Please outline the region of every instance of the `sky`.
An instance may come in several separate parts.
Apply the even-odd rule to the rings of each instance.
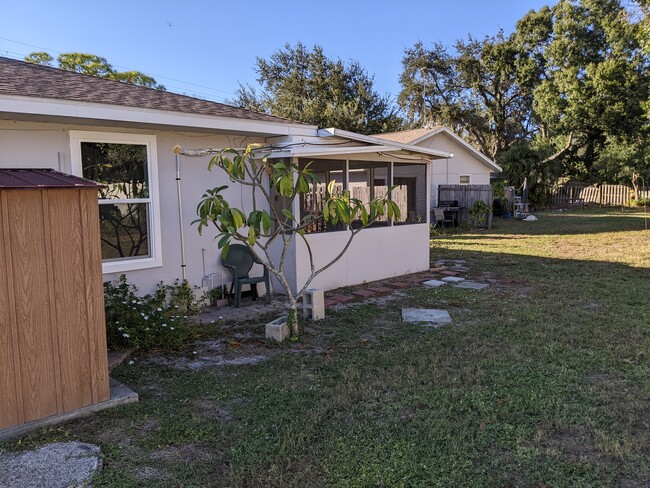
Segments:
[[[5,2],[0,15],[0,56],[21,59],[30,52],[45,50],[55,57],[62,52],[86,52],[105,57],[118,70],[137,70],[153,76],[169,90],[216,101],[224,101],[234,96],[239,83],[257,86],[254,68],[257,57],[267,58],[286,44],[322,45],[327,56],[344,60],[357,60],[374,77],[376,90],[383,95],[388,94],[395,98],[400,90],[399,79],[404,48],[412,47],[419,39],[428,48],[436,41],[451,46],[458,38],[492,36],[502,29],[508,34],[514,30],[516,21],[529,11],[555,2],[551,0],[481,0],[349,1],[333,0],[322,2],[223,1],[117,0],[106,1],[92,0],[24,0]]]

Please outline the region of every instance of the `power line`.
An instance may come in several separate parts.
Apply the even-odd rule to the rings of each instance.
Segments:
[[[176,79],[148,72],[141,72],[144,74],[159,79],[171,81],[185,85],[192,86],[230,95],[235,96],[237,95],[232,92],[194,83]],[[31,44],[6,38],[0,37],[1,40],[26,46],[42,50],[50,53],[59,54],[63,54],[63,52],[57,50]],[[202,95],[217,98],[223,101],[229,97],[222,95],[210,95],[200,92],[193,92]],[[127,71],[133,69],[122,65],[115,64],[113,66]],[[1,51],[23,57],[27,55],[6,50],[1,50]],[[178,90],[186,90],[186,88],[174,86],[170,86],[170,88],[174,88]]]

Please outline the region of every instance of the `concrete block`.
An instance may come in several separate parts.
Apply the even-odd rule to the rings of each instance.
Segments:
[[[320,320],[325,318],[325,305],[324,290],[320,289],[307,289],[303,295],[303,315],[305,319]]]
[[[438,327],[441,325],[451,323],[452,321],[448,311],[440,309],[424,309],[404,308],[402,311],[402,317],[403,321],[408,322],[422,323],[423,326]]]
[[[448,284],[444,281],[442,281],[433,279],[423,282],[423,285],[429,288],[436,288]]]
[[[281,342],[289,336],[289,329],[287,319],[287,317],[282,317],[266,324],[265,329],[265,335],[267,339],[271,338],[277,341],[277,342]]]
[[[465,281],[465,279],[460,277],[451,276],[447,276],[449,277],[442,278],[442,281],[449,283],[456,284]]]

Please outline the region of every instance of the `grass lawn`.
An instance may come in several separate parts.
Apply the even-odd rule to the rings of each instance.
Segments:
[[[188,370],[135,357],[135,364],[120,367],[113,376],[140,393],[140,403],[103,412],[91,418],[36,433],[2,447],[20,449],[55,440],[78,440],[100,444],[104,457],[104,468],[95,480],[94,486],[274,486],[278,487],[353,486],[532,486],[601,486],[650,487],[650,234],[644,234],[642,213],[629,210],[587,210],[570,213],[540,213],[538,223],[496,220],[493,230],[438,237],[431,242],[431,259],[465,259],[472,278],[492,285],[484,291],[413,288],[400,300],[328,312],[328,319],[309,326],[299,343],[263,346],[258,339],[239,339],[243,330],[263,336],[262,321],[218,330],[213,338],[232,338],[231,349],[242,356],[264,346],[274,353],[269,360],[255,364]],[[400,323],[401,307],[448,308],[455,324],[435,330]],[[178,356],[192,357],[192,344]]]

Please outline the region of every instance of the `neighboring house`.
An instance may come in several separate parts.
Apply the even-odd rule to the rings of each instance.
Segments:
[[[209,173],[206,167],[211,156],[201,149],[242,148],[251,143],[264,143],[272,146],[271,158],[315,163],[311,166],[324,183],[334,179],[361,199],[383,194],[390,184],[400,185],[394,194],[403,210],[400,222],[379,222],[359,234],[342,260],[317,278],[313,286],[328,289],[429,269],[428,227],[431,160],[443,161],[450,155],[444,150],[431,149],[333,129],[325,129],[217,103],[0,57],[0,168],[50,168],[102,182],[108,186],[99,194],[104,280],[114,279],[123,273],[144,292],[150,292],[160,280],[167,283],[185,276],[191,285],[200,285],[205,274],[222,273],[226,284],[231,279],[221,266],[220,253],[214,240],[215,231],[205,231],[201,237],[191,222],[196,218],[195,209],[205,189],[231,183],[220,169]],[[348,234],[345,229],[313,228],[307,236],[319,263],[326,262],[342,249]],[[310,272],[305,247],[300,241],[290,250],[287,271],[289,282],[299,288]],[[225,195],[234,205],[250,211],[251,192],[231,185]],[[293,215],[319,208],[318,187],[310,198],[294,200]],[[178,145],[198,156],[182,155],[177,159],[173,148]]]
[[[444,125],[431,128],[423,128],[375,135],[374,137],[387,140],[448,153],[450,157],[432,162],[432,170],[431,207],[437,206],[439,185],[469,185],[490,184],[490,174],[503,171],[498,165]]]

